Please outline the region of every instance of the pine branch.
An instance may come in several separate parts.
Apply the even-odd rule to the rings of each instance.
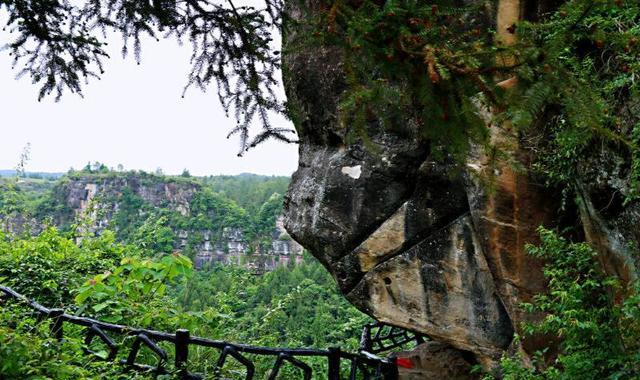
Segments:
[[[246,6],[236,7],[231,0],[225,5],[203,0],[87,0],[82,6],[67,1],[5,0],[0,2],[0,7],[8,11],[9,17],[7,25],[12,32],[18,32],[15,40],[4,47],[13,57],[14,65],[24,65],[17,76],[30,76],[33,82],[40,84],[39,100],[53,92],[57,101],[66,92],[82,94],[82,89],[90,78],[99,79],[103,71],[104,59],[109,58],[104,49],[107,28],[116,29],[123,37],[122,53],[126,56],[132,46],[135,59],[139,64],[141,58],[142,40],[144,34],[158,40],[157,32],[163,32],[165,37],[188,38],[192,45],[191,68],[184,91],[193,86],[205,91],[212,84],[216,86],[219,100],[226,112],[233,112],[239,125],[246,130],[240,136],[247,136],[255,117],[266,132],[272,129],[271,115],[285,113],[284,102],[276,96],[278,83],[276,78],[280,65],[280,55],[270,44],[282,19],[282,0],[266,0],[264,10]],[[246,137],[241,137],[241,152],[250,147]]]

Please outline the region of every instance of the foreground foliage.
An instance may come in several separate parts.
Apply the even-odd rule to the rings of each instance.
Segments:
[[[17,76],[29,76],[34,83],[40,86],[39,99],[52,93],[57,100],[67,91],[82,95],[82,86],[90,79],[98,79],[104,72],[104,63],[109,57],[105,42],[107,30],[121,34],[124,41],[121,54],[125,55],[132,49],[136,59],[140,63],[141,42],[146,36],[156,40],[160,36],[177,38],[180,42],[187,41],[192,45],[191,68],[184,88],[195,87],[204,90],[212,83],[216,85],[220,102],[227,113],[233,114],[239,124],[229,133],[240,135],[240,154],[253,143],[269,138],[291,141],[288,129],[271,125],[270,113],[283,113],[284,106],[276,95],[277,83],[275,75],[280,66],[279,52],[273,48],[272,41],[280,22],[281,0],[265,0],[261,9],[231,2],[214,2],[202,0],[176,1],[159,0],[149,1],[126,0],[86,1],[44,1],[0,0],[0,11],[7,12],[6,27],[16,36],[4,47],[12,54],[13,65],[21,67]],[[263,132],[250,141],[248,131],[249,125],[256,120],[263,126]]]
[[[505,380],[563,380],[638,379],[640,374],[640,295],[638,287],[628,290],[624,297],[616,279],[603,274],[597,262],[596,253],[587,243],[570,243],[553,232],[540,228],[541,246],[528,246],[530,255],[544,259],[547,263],[544,273],[549,282],[548,293],[535,296],[532,303],[523,306],[530,313],[543,313],[544,317],[539,324],[526,324],[524,330],[526,335],[539,334],[557,338],[560,342],[558,352],[539,352],[532,365],[523,365],[522,356],[505,357],[501,363]]]
[[[39,235],[19,237],[0,235],[0,283],[10,286],[47,306],[64,307],[68,312],[132,326],[168,331],[186,327],[194,335],[221,340],[268,346],[325,348],[338,345],[345,350],[357,349],[361,327],[369,319],[349,305],[339,294],[332,279],[320,264],[307,257],[304,263],[291,268],[283,267],[262,276],[256,276],[241,267],[214,267],[209,271],[193,272],[190,259],[178,254],[149,254],[142,250],[115,242],[112,234],[84,239],[77,245],[71,236],[50,228]],[[131,378],[132,374],[121,375],[119,367],[106,366],[81,353],[82,332],[71,327],[65,329],[66,342],[60,344],[49,337],[48,324],[36,321],[32,313],[18,304],[2,304],[0,314],[0,377],[8,379],[37,378],[67,379],[86,378]],[[190,368],[211,374],[219,353],[214,350],[198,350],[190,354]],[[318,379],[326,375],[326,363],[322,360],[310,360]],[[257,370],[264,371],[272,365],[272,358],[256,358]],[[241,368],[231,366],[224,375],[233,378],[243,378]],[[292,368],[283,368],[282,378],[296,378]],[[149,353],[142,352],[141,360],[153,365],[155,360]],[[130,338],[120,342],[125,345],[131,344]]]

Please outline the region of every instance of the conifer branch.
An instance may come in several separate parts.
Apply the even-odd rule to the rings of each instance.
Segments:
[[[205,91],[212,83],[216,86],[219,100],[227,113],[233,112],[237,122],[247,133],[241,133],[241,153],[252,146],[247,140],[249,129],[256,120],[269,135],[279,135],[283,130],[271,126],[271,116],[285,113],[284,101],[277,96],[279,83],[276,78],[280,65],[280,54],[272,45],[273,37],[281,23],[282,0],[265,0],[264,10],[248,6],[236,7],[231,1],[219,2],[204,0],[88,0],[82,5],[65,0],[38,1],[32,0],[1,0],[0,9],[6,9],[9,15],[7,26],[18,37],[3,47],[13,58],[14,66],[23,65],[16,76],[30,76],[33,82],[40,85],[39,100],[52,93],[58,101],[65,91],[82,95],[82,89],[90,78],[99,79],[104,70],[104,61],[109,58],[105,50],[106,29],[114,30],[123,36],[122,55],[127,56],[131,47],[138,64],[141,58],[142,38],[146,35],[155,39],[160,31],[166,37],[187,38],[192,44],[191,68],[184,91],[193,86]]]

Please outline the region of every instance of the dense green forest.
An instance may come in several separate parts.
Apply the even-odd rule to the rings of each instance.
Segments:
[[[7,285],[49,307],[63,307],[70,313],[94,317],[106,321],[166,331],[187,328],[193,335],[223,340],[276,347],[310,347],[323,348],[339,345],[345,350],[357,349],[362,326],[369,321],[367,317],[350,306],[338,292],[333,280],[322,266],[310,257],[296,267],[282,267],[262,276],[256,276],[241,267],[214,267],[207,271],[193,272],[190,260],[183,255],[158,253],[152,249],[117,243],[113,233],[107,232],[98,237],[87,238],[77,245],[70,233],[63,233],[51,226],[37,236],[16,237],[0,233],[0,284]],[[3,303],[0,312],[0,379],[40,378],[63,379],[98,378],[122,378],[121,369],[92,359],[81,352],[82,331],[67,328],[64,343],[58,343],[49,336],[48,323],[36,321],[32,312],[17,303]],[[190,368],[212,375],[212,370],[219,353],[214,350],[194,350],[190,355]],[[310,360],[318,378],[326,377],[326,360]],[[258,370],[264,373],[272,364],[272,359],[256,359]],[[225,376],[232,378],[244,378],[241,370],[230,365]],[[287,367],[280,378],[298,378],[293,369]],[[152,364],[155,359],[148,355],[142,358]],[[136,375],[129,373],[124,378],[132,378]],[[99,352],[105,347],[94,347]]]
[[[337,345],[346,350],[357,349],[362,326],[371,320],[347,303],[326,270],[311,256],[305,255],[302,264],[280,267],[259,277],[241,266],[212,266],[202,271],[194,271],[191,257],[173,252],[177,229],[222,231],[223,227],[239,227],[251,238],[269,236],[282,209],[282,198],[290,178],[251,175],[194,177],[185,172],[180,176],[168,176],[137,171],[123,172],[110,170],[102,165],[92,164],[80,171],[71,171],[60,178],[0,177],[0,218],[29,218],[42,223],[42,232],[27,229],[16,234],[0,229],[0,284],[8,286],[48,307],[62,307],[69,313],[96,318],[103,321],[172,332],[180,328],[188,328],[193,336],[272,347],[306,347],[325,348]],[[123,373],[121,368],[96,361],[82,352],[82,330],[70,328],[61,344],[50,338],[47,322],[38,321],[32,312],[19,303],[0,301],[0,379],[42,378],[61,379],[147,377],[143,374]],[[98,199],[102,203],[117,202],[118,207],[106,229],[95,231],[85,228],[87,215],[74,215],[67,203],[70,183],[140,183],[151,188],[160,184],[180,184],[193,193],[186,216],[168,206],[155,207],[125,185],[107,196],[118,199]],[[194,349],[190,355],[190,369],[212,376],[219,351]],[[310,359],[316,378],[326,377],[326,360]],[[258,372],[265,374],[273,364],[272,358],[256,358]],[[228,364],[224,376],[243,379],[243,368]],[[297,378],[296,370],[285,367],[279,378]],[[153,365],[155,358],[146,351],[141,360]],[[105,347],[95,344],[95,350],[106,354]],[[119,343],[131,344],[129,339]]]

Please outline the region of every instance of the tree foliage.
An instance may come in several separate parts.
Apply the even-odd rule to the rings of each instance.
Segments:
[[[53,307],[70,305],[73,298],[71,292],[83,282],[85,276],[111,267],[122,258],[125,253],[124,247],[115,243],[114,234],[107,233],[96,239],[91,239],[76,245],[71,235],[61,234],[57,229],[50,227],[37,236],[21,238],[15,238],[7,235],[0,231],[0,280],[5,284],[28,296]]]
[[[620,379],[637,379],[640,375],[640,361],[639,350],[640,326],[639,322],[640,310],[639,286],[632,287],[624,297],[614,297],[622,291],[616,278],[605,276],[597,261],[597,253],[586,243],[570,243],[552,231],[540,228],[541,245],[528,247],[528,252],[535,257],[544,259],[546,263],[544,273],[549,285],[548,293],[535,295],[532,303],[523,305],[524,311],[545,315],[539,323],[523,325],[525,334],[543,334],[549,337],[555,337],[560,343],[557,354],[543,351],[537,353],[533,366],[526,366],[521,356],[505,357],[502,362],[504,378],[509,380]]]
[[[350,351],[357,348],[362,325],[370,319],[347,303],[337,289],[335,282],[321,265],[310,257],[303,263],[292,268],[283,267],[262,276],[256,276],[246,269],[238,267],[213,267],[210,271],[193,272],[190,259],[180,255],[141,250],[133,246],[116,243],[110,233],[96,237],[86,236],[78,246],[71,237],[51,228],[37,236],[20,237],[0,235],[0,283],[10,286],[49,307],[64,307],[68,312],[132,326],[170,331],[180,328],[190,329],[192,335],[254,345],[325,348],[337,345]],[[0,310],[0,378],[44,378],[59,379],[82,378],[133,378],[134,373],[122,374],[121,367],[101,364],[82,352],[83,329],[65,325],[65,340],[61,342],[51,339],[47,323],[37,322],[26,308],[14,303],[6,303]],[[213,367],[219,354],[214,350],[194,350],[190,351],[190,368],[213,375]],[[316,378],[326,378],[326,360],[310,359]],[[224,374],[225,378],[245,378],[240,368],[230,363]],[[255,358],[258,372],[263,373],[274,364],[271,358]],[[143,350],[139,360],[154,365],[154,356]],[[293,368],[283,368],[282,378],[296,378],[297,374]],[[130,337],[117,342],[126,346],[132,343]],[[104,347],[95,344],[94,351],[104,351]]]
[[[132,48],[136,61],[140,62],[141,42],[145,36],[155,39],[172,37],[181,42],[187,41],[192,45],[191,67],[185,88],[194,87],[204,90],[213,83],[216,87],[220,101],[225,111],[234,115],[239,124],[228,135],[240,135],[241,153],[255,142],[270,138],[291,142],[290,130],[272,125],[270,113],[284,114],[284,105],[277,95],[277,75],[280,65],[279,51],[273,46],[274,34],[280,26],[280,15],[282,4],[280,0],[265,0],[260,8],[244,5],[236,6],[232,0],[222,1],[194,0],[181,1],[169,0],[140,1],[134,0],[95,0],[80,2],[61,0],[46,1],[16,0],[1,0],[0,7],[8,12],[7,28],[17,36],[5,46],[13,57],[14,67],[20,67],[17,76],[29,76],[33,82],[40,86],[39,99],[52,93],[58,101],[65,91],[82,95],[83,85],[90,79],[99,79],[104,72],[104,63],[109,57],[105,49],[107,32],[115,31],[123,36],[122,54],[126,55]],[[255,119],[264,127],[254,140],[249,139],[249,127]]]
[[[546,14],[536,15],[508,27],[516,42],[507,44],[498,32],[490,28],[492,16],[481,1],[461,7],[447,0],[428,2],[407,0],[369,1],[358,2],[336,1],[324,3],[324,10],[315,20],[316,29],[315,38],[319,43],[337,46],[344,52],[347,90],[342,98],[340,113],[345,136],[365,138],[374,119],[390,129],[408,115],[427,141],[431,141],[434,151],[465,158],[470,142],[488,146],[489,129],[512,126],[521,134],[541,134],[549,140],[540,163],[541,172],[553,180],[568,181],[576,171],[576,162],[590,155],[599,142],[616,146],[627,156],[633,156],[633,167],[637,168],[637,141],[632,132],[638,119],[620,112],[625,104],[637,102],[640,49],[639,6],[635,1],[614,0],[608,1],[576,0],[564,1]],[[637,172],[629,170],[627,180],[634,182],[630,197],[637,191]],[[489,109],[495,120],[486,121]],[[492,149],[504,147],[487,146]]]

